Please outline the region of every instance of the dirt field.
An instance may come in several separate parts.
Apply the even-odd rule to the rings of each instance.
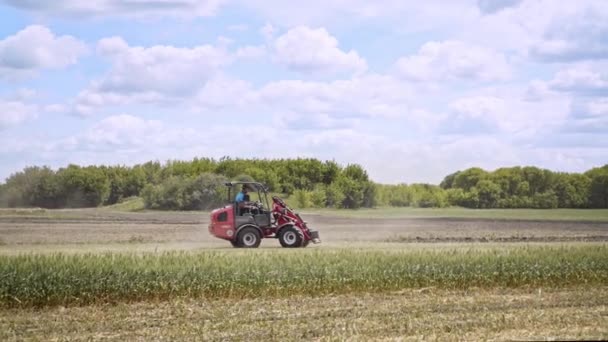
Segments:
[[[82,248],[84,243],[94,250],[139,249],[157,248],[172,249],[225,248],[229,243],[211,237],[207,230],[209,219],[207,213],[154,212],[137,213],[115,212],[103,210],[60,210],[0,215],[0,253],[10,253],[31,250],[37,251]],[[304,214],[310,226],[320,230],[324,246],[343,246],[355,244],[401,243],[474,242],[567,242],[608,241],[608,222],[574,221],[494,220],[490,219],[448,218],[353,218],[314,214]],[[263,248],[278,248],[278,241],[266,240],[262,244]]]

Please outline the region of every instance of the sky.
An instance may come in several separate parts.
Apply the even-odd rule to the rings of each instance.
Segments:
[[[445,175],[473,166],[489,169],[520,165],[531,165],[558,171],[579,172],[608,163],[608,0],[429,0],[425,1],[403,0],[280,0],[0,0],[0,181],[27,166],[49,166],[55,169],[70,164],[132,165],[148,161],[189,160],[195,157],[291,158],[308,157],[364,166],[374,181],[385,183],[440,182]]]

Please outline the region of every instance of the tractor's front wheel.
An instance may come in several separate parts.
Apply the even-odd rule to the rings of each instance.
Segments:
[[[238,247],[247,248],[256,248],[260,246],[261,240],[261,236],[258,230],[252,227],[243,228],[239,233],[237,237],[237,243]]]
[[[237,241],[231,240],[230,242],[232,246],[236,248],[241,247],[239,246]]]
[[[302,232],[297,229],[293,227],[287,227],[281,231],[278,238],[280,243],[282,247],[287,248],[296,248],[304,246],[304,238]]]

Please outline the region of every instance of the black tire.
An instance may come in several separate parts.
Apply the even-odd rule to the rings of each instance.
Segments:
[[[304,248],[308,246],[310,242],[310,240],[305,240],[304,242],[303,240],[302,247]]]
[[[238,241],[233,241],[231,240],[230,242],[232,246],[236,248],[240,247],[237,242]]]
[[[280,243],[282,247],[287,248],[296,248],[303,247],[304,239],[303,234],[299,230],[292,226],[282,229],[278,238]]]
[[[261,238],[260,234],[258,230],[252,227],[246,227],[241,230],[238,234],[236,242],[239,248],[258,248],[261,242]]]

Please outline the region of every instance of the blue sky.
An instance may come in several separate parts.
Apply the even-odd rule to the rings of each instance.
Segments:
[[[46,165],[56,168],[69,164],[132,164],[153,160],[234,157],[279,158],[304,156],[364,165],[374,180],[387,183],[437,182],[451,172],[475,165],[489,169],[517,165],[534,165],[560,171],[577,172],[608,163],[608,2],[600,0],[563,1],[551,0],[469,0],[439,1],[380,0],[372,3],[363,0],[285,1],[267,0],[73,0],[0,0],[0,179],[29,165]]]

